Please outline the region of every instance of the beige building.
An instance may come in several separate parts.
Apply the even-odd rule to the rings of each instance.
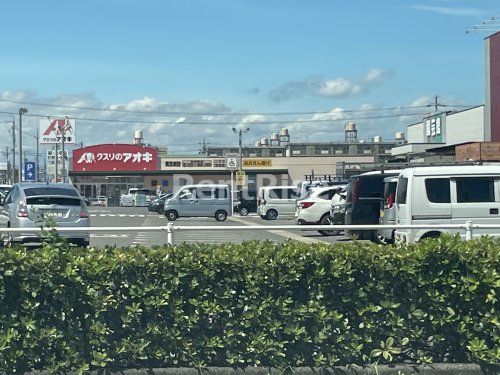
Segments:
[[[290,157],[243,157],[243,166],[249,187],[272,185],[284,185],[295,184],[299,181],[314,176],[318,178],[329,178],[344,177],[336,175],[336,167],[338,163],[372,163],[376,158],[372,155],[362,155],[358,156],[312,156]],[[185,183],[196,183],[209,181],[230,183],[230,172],[226,170],[224,157],[183,156],[163,156],[160,169],[165,173],[165,178],[169,179],[169,185],[176,184],[183,184],[181,180],[185,180]]]

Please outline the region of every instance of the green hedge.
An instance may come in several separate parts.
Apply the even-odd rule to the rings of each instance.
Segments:
[[[71,248],[59,242],[33,251],[22,248],[4,249],[0,252],[0,369],[8,373],[42,369],[64,373],[70,370],[111,369],[138,367],[272,366],[282,368],[289,366],[324,366],[357,363],[495,361],[499,356],[499,304],[496,293],[500,285],[499,256],[500,243],[491,239],[465,242],[449,237],[409,246],[381,246],[357,243],[339,245],[257,242],[224,245],[188,244],[173,247],[84,249]]]

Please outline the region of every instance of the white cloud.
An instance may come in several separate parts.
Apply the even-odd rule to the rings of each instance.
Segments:
[[[249,113],[244,115],[231,113],[232,109],[221,103],[212,101],[164,102],[155,98],[135,99],[122,104],[104,103],[93,94],[88,93],[56,96],[51,98],[44,97],[32,92],[0,92],[0,98],[11,100],[19,98],[26,102],[54,104],[63,102],[70,106],[76,103],[86,107],[111,108],[135,108],[139,111],[151,111],[151,114],[91,111],[27,105],[29,112],[23,119],[24,148],[33,154],[35,147],[34,138],[40,119],[31,115],[69,114],[76,119],[76,141],[85,145],[105,143],[133,143],[134,130],[144,130],[144,142],[159,146],[168,146],[171,152],[184,153],[197,152],[204,137],[212,145],[236,145],[238,140],[230,128],[238,125],[252,128],[244,137],[243,144],[251,144],[263,137],[268,137],[282,127],[288,127],[294,142],[319,141],[323,142],[344,140],[344,126],[347,121],[357,122],[360,138],[368,139],[375,135],[382,135],[384,139],[392,139],[395,132],[404,130],[406,125],[418,121],[423,115],[404,116],[409,113],[418,112],[430,112],[432,108],[382,110],[354,112],[341,107],[334,107],[325,113],[313,113],[309,115],[298,115],[280,116],[253,114],[244,109],[238,109],[238,113]],[[432,96],[421,96],[410,102],[411,106],[426,105],[433,102]],[[19,103],[0,102],[2,111],[16,113],[20,106]],[[12,142],[5,126],[4,137],[0,137],[0,150],[4,150]],[[369,110],[381,106],[366,103],[357,109]],[[353,119],[357,117],[371,117],[380,115],[400,115],[398,117]],[[444,103],[458,103],[452,98],[439,98]],[[13,116],[0,114],[0,120],[9,121]],[[176,115],[162,115],[158,112],[176,112]],[[272,123],[272,121],[291,121],[288,123]],[[230,113],[223,117],[221,113]],[[312,120],[317,122],[302,122]],[[43,146],[41,152],[46,152]],[[184,111],[184,115],[177,114]]]
[[[360,85],[350,81],[344,78],[339,78],[331,80],[326,80],[320,83],[317,89],[317,93],[321,96],[332,97],[342,97],[350,95],[359,93],[362,89]]]
[[[248,115],[243,117],[240,122],[242,124],[247,124],[257,122],[261,122],[266,120],[265,116],[257,114],[251,114],[253,115]]]
[[[364,78],[364,81],[368,83],[373,83],[380,82],[388,78],[392,75],[392,71],[381,69],[375,68],[371,68],[366,74]]]
[[[440,6],[415,5],[413,5],[412,8],[418,10],[427,11],[440,14],[458,16],[483,16],[487,13],[481,9],[475,8],[448,7]]]
[[[328,79],[318,76],[310,77],[303,80],[287,82],[273,89],[269,93],[270,99],[275,102],[281,102],[302,97],[308,95],[332,98],[345,98],[353,96],[366,91],[381,83],[387,79],[392,75],[392,71],[375,68],[371,68],[363,77],[356,79],[350,79],[343,77]]]

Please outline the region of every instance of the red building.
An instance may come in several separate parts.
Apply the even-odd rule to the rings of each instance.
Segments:
[[[159,167],[158,149],[140,144],[101,144],[81,148],[73,150],[71,169],[69,175],[73,183],[82,194],[90,198],[103,195],[107,196],[110,204],[118,204],[120,195],[128,192],[129,188],[148,188],[154,193],[159,185],[164,190],[168,190],[168,181]]]

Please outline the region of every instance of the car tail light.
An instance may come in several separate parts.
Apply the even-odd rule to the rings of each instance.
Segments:
[[[299,205],[300,208],[305,209],[311,207],[316,202],[301,202]]]
[[[17,217],[28,217],[28,214],[26,202],[22,201],[20,201],[18,205],[17,213]]]
[[[386,202],[385,208],[392,208],[394,204],[395,198],[395,193],[393,192],[387,197]]]
[[[81,205],[79,217],[82,218],[89,218],[89,213],[87,209],[86,208],[85,204],[84,203],[82,204]]]
[[[351,199],[352,203],[354,203],[358,201],[359,195],[358,197],[359,189],[359,180],[360,179],[356,178],[353,183],[352,193],[352,197]]]

